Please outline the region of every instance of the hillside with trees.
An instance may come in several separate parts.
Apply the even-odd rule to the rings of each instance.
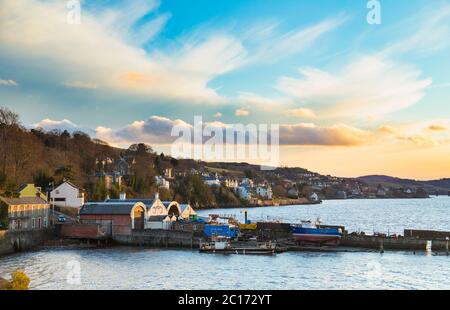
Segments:
[[[39,128],[28,130],[22,125],[18,114],[6,108],[0,108],[0,194],[11,197],[21,183],[33,183],[44,190],[49,188],[50,184],[59,184],[65,179],[86,190],[88,200],[97,201],[103,200],[108,196],[116,199],[123,190],[130,197],[150,198],[158,191],[161,198],[167,200],[176,199],[183,202],[188,202],[197,207],[216,207],[216,199],[213,189],[203,183],[201,176],[188,173],[192,169],[198,169],[202,164],[192,160],[178,160],[163,154],[158,154],[148,145],[142,143],[132,145],[127,149],[116,148],[101,140],[93,139],[88,135],[80,131],[72,133],[67,131],[55,130],[47,132]],[[92,176],[113,173],[117,168],[116,163],[131,157],[133,161],[121,187],[115,186],[107,190],[103,180]],[[185,172],[175,176],[172,188],[168,190],[158,188],[155,182],[155,176],[162,174],[167,167]],[[240,202],[234,197],[229,199],[237,206]],[[226,197],[228,193],[223,194],[220,190],[217,195]]]

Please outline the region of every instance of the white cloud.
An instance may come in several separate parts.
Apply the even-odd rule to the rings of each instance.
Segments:
[[[210,80],[237,67],[246,52],[237,40],[231,37],[213,35],[206,37],[200,42],[190,42],[172,52],[155,51],[149,54],[138,46],[130,43],[136,41],[129,33],[132,26],[153,7],[146,4],[153,1],[132,2],[132,10],[109,9],[106,13],[93,15],[86,8],[82,12],[82,25],[71,25],[66,23],[67,8],[59,1],[40,2],[31,0],[17,0],[15,1],[2,1],[2,9],[0,13],[0,40],[5,53],[12,57],[36,64],[36,60],[46,65],[41,67],[43,76],[55,74],[69,80],[87,80],[106,89],[111,88],[138,95],[185,101],[215,103],[224,101],[214,89],[207,87]],[[146,33],[159,31],[167,17],[141,27]]]
[[[317,118],[317,117],[313,110],[306,108],[295,108],[297,109],[292,109],[288,110],[286,114],[290,116],[298,117],[301,118],[312,119]]]
[[[365,144],[371,141],[373,133],[350,126],[344,124],[340,124],[328,127],[323,127],[307,123],[300,123],[302,124],[286,125],[280,125],[280,143],[286,145],[316,145],[339,146],[357,146]]]
[[[410,33],[405,39],[401,39],[391,44],[383,50],[383,53],[389,54],[414,53],[425,56],[446,48],[450,45],[450,41],[448,39],[450,36],[450,26],[449,22],[450,18],[450,4],[446,3],[446,4],[434,6],[432,8],[418,14],[413,17],[406,26]]]
[[[12,80],[10,80],[0,79],[0,86],[18,86],[18,83],[16,81]]]
[[[293,100],[290,98],[283,97],[275,98],[265,97],[254,93],[248,92],[240,92],[237,100],[241,103],[247,105],[255,106],[256,108],[264,110],[269,111],[276,109],[280,109],[280,107],[292,104]]]
[[[93,83],[84,82],[80,81],[73,81],[71,82],[66,82],[61,85],[63,85],[68,88],[72,88],[89,89],[98,89],[99,87],[99,86]]]
[[[305,68],[299,69],[304,78],[281,77],[276,87],[281,91],[297,98],[302,102],[311,106],[322,116],[343,117],[379,116],[406,108],[419,102],[425,95],[425,89],[432,84],[431,78],[421,79],[421,72],[413,67],[393,63],[383,58],[374,56],[370,57],[363,57],[349,64],[341,72],[333,73],[313,68]]]
[[[367,131],[343,124],[339,124],[332,126],[318,126],[314,124],[306,123],[301,123],[297,124],[286,124],[280,125],[279,130],[280,137],[279,140],[281,145],[311,145],[334,146],[357,146],[368,143],[372,140],[373,134]],[[177,137],[171,137],[172,128],[176,125],[193,131],[193,126],[181,120],[172,120],[163,117],[153,116],[145,121],[137,121],[123,128],[114,130],[110,128],[100,127],[96,128],[96,137],[109,143],[115,145],[126,145],[141,142],[164,145],[172,143]],[[212,122],[210,123],[203,123],[203,127],[217,128],[219,130],[225,130],[232,125],[219,122]],[[205,136],[203,140],[208,140]]]
[[[238,109],[235,111],[235,115],[240,117],[243,116],[247,116],[251,113],[248,110],[244,109],[240,108],[242,109]]]
[[[222,117],[222,113],[218,112],[214,114],[214,118],[221,118]]]
[[[337,16],[339,17],[330,18],[306,28],[302,28],[294,29],[286,33],[279,33],[278,28],[281,24],[279,21],[272,23],[250,28],[243,36],[244,41],[248,42],[249,46],[253,44],[257,46],[251,61],[256,62],[266,62],[273,63],[283,58],[297,54],[303,51],[309,47],[324,35],[336,29],[340,26],[347,20],[347,16]]]
[[[105,91],[113,89],[139,96],[193,103],[224,103],[229,101],[220,95],[217,90],[209,86],[210,82],[218,77],[248,64],[261,61],[270,62],[302,51],[326,33],[343,23],[343,18],[329,19],[305,29],[295,29],[287,33],[267,30],[260,33],[260,38],[253,40],[256,36],[250,36],[248,32],[239,30],[232,35],[223,31],[210,30],[196,35],[186,35],[187,39],[179,38],[167,43],[167,48],[161,49],[155,48],[148,52],[140,48],[158,35],[171,17],[171,13],[160,13],[151,20],[144,23],[142,17],[151,12],[155,14],[160,2],[151,0],[121,1],[120,6],[112,5],[106,9],[101,5],[94,4],[88,8],[83,7],[81,25],[70,25],[66,23],[67,9],[64,2],[53,0],[43,2],[34,0],[24,0],[6,1],[2,0],[0,15],[0,39],[4,53],[16,61],[29,62],[40,69],[43,77],[50,76],[65,81],[83,81],[88,80],[90,84],[101,85]]]
[[[76,124],[71,121],[67,119],[59,120],[45,119],[33,125],[32,127],[36,128],[40,128],[44,130],[44,131],[61,130],[66,130],[70,132],[76,131],[81,129]]]
[[[407,123],[399,123],[392,125],[383,125],[378,128],[379,133],[381,133],[384,142],[389,141],[385,139],[390,137],[390,141],[396,143],[400,142],[422,146],[435,146],[450,143],[450,140],[448,135],[450,123],[450,119],[435,119],[433,120],[426,120]]]
[[[165,117],[153,116],[145,121],[136,121],[129,125],[123,128],[115,130],[99,126],[96,129],[96,137],[109,143],[116,145],[122,145],[143,142],[157,144],[170,144],[178,137],[172,137],[171,134],[173,126],[179,126],[191,129],[191,125],[181,120],[171,120]]]

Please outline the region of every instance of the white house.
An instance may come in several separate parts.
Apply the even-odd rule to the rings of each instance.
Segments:
[[[224,178],[222,181],[224,186],[228,188],[233,189],[235,190],[239,185],[239,184],[238,180],[230,178]]]
[[[252,180],[248,178],[243,178],[241,181],[240,185],[243,186],[248,186],[252,188],[254,187],[254,184],[253,180]]]
[[[273,195],[272,192],[272,190],[270,186],[258,186],[256,189],[256,194],[264,199],[269,200],[271,200]]]
[[[162,176],[155,176],[155,180],[158,187],[160,188],[164,188],[168,190],[170,189],[170,182],[167,180]]]
[[[50,202],[54,203],[55,206],[62,207],[67,207],[80,208],[84,205],[85,201],[85,196],[83,191],[68,181],[65,181],[57,187],[52,191],[50,193]]]
[[[209,186],[220,186],[221,184],[219,179],[217,175],[216,173],[216,175],[212,177],[210,176],[204,176],[203,179],[204,183]]]
[[[251,189],[249,187],[243,186],[239,186],[236,190],[236,192],[240,198],[248,201],[252,199]]]
[[[313,202],[318,202],[319,200],[319,195],[318,197],[317,193],[313,192],[310,196],[310,200]]]

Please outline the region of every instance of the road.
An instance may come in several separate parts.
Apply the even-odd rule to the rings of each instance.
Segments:
[[[55,223],[60,223],[58,219],[60,215],[64,215],[65,219],[66,217],[66,221],[65,223],[69,224],[76,223],[77,221],[77,219],[69,216],[63,213],[59,212],[55,210],[54,212],[53,221]],[[51,214],[53,213],[52,209],[51,211],[50,209]]]

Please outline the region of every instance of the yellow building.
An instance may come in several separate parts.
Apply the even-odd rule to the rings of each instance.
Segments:
[[[16,194],[19,198],[34,197],[39,197],[44,200],[47,201],[47,196],[43,193],[42,192],[40,187],[37,187],[33,184],[22,184],[16,192]]]

